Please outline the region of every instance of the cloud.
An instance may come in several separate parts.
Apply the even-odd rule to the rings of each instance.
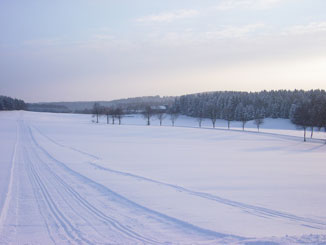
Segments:
[[[214,39],[237,38],[245,37],[252,33],[256,32],[259,29],[263,28],[266,25],[259,23],[255,24],[253,24],[241,26],[228,26],[216,31],[212,32],[207,32],[206,34],[209,39]]]
[[[224,11],[239,8],[260,9],[264,9],[272,7],[279,3],[283,1],[283,2],[286,0],[222,0],[216,7],[217,10]]]
[[[232,39],[236,41],[240,41],[246,39],[255,39],[261,36],[263,32],[265,36],[265,29],[266,25],[262,23],[252,23],[254,24],[242,25],[241,26],[235,25],[226,25],[217,27],[211,30],[187,29],[183,30],[162,32],[158,31],[154,31],[147,35],[144,42],[146,42],[146,46],[154,46],[158,49],[161,49],[163,47],[168,48],[179,47],[177,48],[196,47],[201,47],[208,50],[208,47],[213,45],[214,49],[222,43],[228,42]]]
[[[295,35],[308,34],[324,32],[326,33],[326,22],[314,22],[304,25],[297,25],[287,28],[283,33],[283,34],[288,35]]]
[[[161,13],[154,15],[145,16],[137,19],[136,21],[139,22],[172,22],[176,20],[188,18],[191,18],[196,16],[200,13],[196,10],[188,9],[184,9],[182,10],[178,10],[170,12]]]

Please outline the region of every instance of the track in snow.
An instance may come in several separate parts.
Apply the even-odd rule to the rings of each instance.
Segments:
[[[256,238],[245,238],[217,232],[202,227],[196,220],[190,223],[185,222],[186,217],[175,215],[180,219],[175,218],[164,209],[157,211],[147,207],[150,203],[144,202],[140,198],[138,203],[123,196],[124,190],[109,184],[114,184],[114,180],[125,181],[132,183],[146,183],[142,185],[157,191],[162,189],[167,190],[169,194],[178,192],[177,196],[186,200],[203,200],[202,203],[211,205],[218,208],[229,207],[233,210],[247,213],[251,217],[255,216],[293,225],[293,227],[305,226],[317,231],[325,231],[326,222],[314,217],[305,217],[223,198],[219,196],[193,190],[131,173],[111,169],[100,157],[70,146],[59,143],[28,122],[18,119],[17,124],[17,137],[12,157],[12,165],[9,183],[8,194],[1,211],[0,222],[0,244],[148,244],[246,244],[252,242],[264,243],[264,239]],[[288,244],[303,243],[304,239],[308,242],[326,240],[326,236],[313,236],[307,237],[266,238],[265,241],[274,241]],[[112,182],[96,182],[101,180],[84,171],[95,168],[100,171],[94,173],[102,175],[108,178],[112,178]],[[77,164],[68,162],[69,157],[83,160],[84,174]],[[67,154],[67,158],[59,160],[55,156],[61,157],[61,153]]]
[[[204,241],[215,243],[219,241],[238,241],[243,239],[238,237],[230,236],[203,229],[146,208],[135,203],[67,167],[65,163],[58,161],[45,150],[35,139],[32,131],[26,123],[20,121],[17,132],[16,154],[20,161],[16,162],[9,190],[13,190],[6,201],[8,208],[2,210],[2,216],[0,243],[9,244],[22,243],[43,244],[162,244],[167,242],[200,243]],[[24,198],[20,197],[24,194]]]
[[[14,176],[13,175],[15,166],[17,151],[19,136],[18,124],[17,126],[16,124],[16,138],[13,153],[11,163],[11,167],[9,181],[8,190],[6,196],[5,201],[2,208],[0,215],[0,235],[1,233],[2,228],[3,229],[5,222],[6,218],[8,214],[9,205],[11,201],[13,195],[12,191],[13,187]]]
[[[64,145],[59,143],[50,137],[45,134],[39,129],[36,127],[32,127],[44,137],[53,143],[59,146],[79,153],[87,156],[93,159],[93,161],[89,161],[88,163],[98,169],[104,171],[114,174],[123,176],[164,186],[171,188],[178,191],[219,203],[237,208],[254,215],[262,217],[275,218],[296,223],[300,225],[322,230],[326,230],[326,222],[316,219],[298,216],[293,214],[271,209],[239,202],[228,199],[218,196],[202,192],[195,191],[179,186],[159,181],[149,178],[122,171],[118,171],[110,168],[104,167],[99,164],[100,160],[100,157],[94,155],[80,150],[73,147]]]

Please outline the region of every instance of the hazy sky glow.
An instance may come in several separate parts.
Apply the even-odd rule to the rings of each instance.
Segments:
[[[21,98],[29,102],[48,101],[104,100],[147,95],[178,95],[189,93],[218,90],[230,90],[253,91],[276,89],[326,89],[326,0],[320,0],[142,0],[34,0],[28,1],[18,0],[0,1],[0,94]]]

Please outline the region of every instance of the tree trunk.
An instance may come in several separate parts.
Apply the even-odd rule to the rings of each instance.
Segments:
[[[315,127],[311,127],[311,138],[313,138],[314,128]]]
[[[230,128],[230,121],[228,121],[228,131]]]
[[[107,115],[107,124],[109,124],[109,115]]]
[[[97,119],[96,123],[100,122],[99,121],[99,114],[95,114],[97,115]]]
[[[306,142],[306,128],[304,126],[304,142]]]

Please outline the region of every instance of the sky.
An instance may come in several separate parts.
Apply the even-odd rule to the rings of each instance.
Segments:
[[[67,101],[85,101],[108,100],[131,97],[153,95],[172,96],[199,92],[224,90],[253,91],[283,89],[326,89],[326,0],[320,0],[75,0],[0,0],[0,94],[23,99],[28,102]]]

